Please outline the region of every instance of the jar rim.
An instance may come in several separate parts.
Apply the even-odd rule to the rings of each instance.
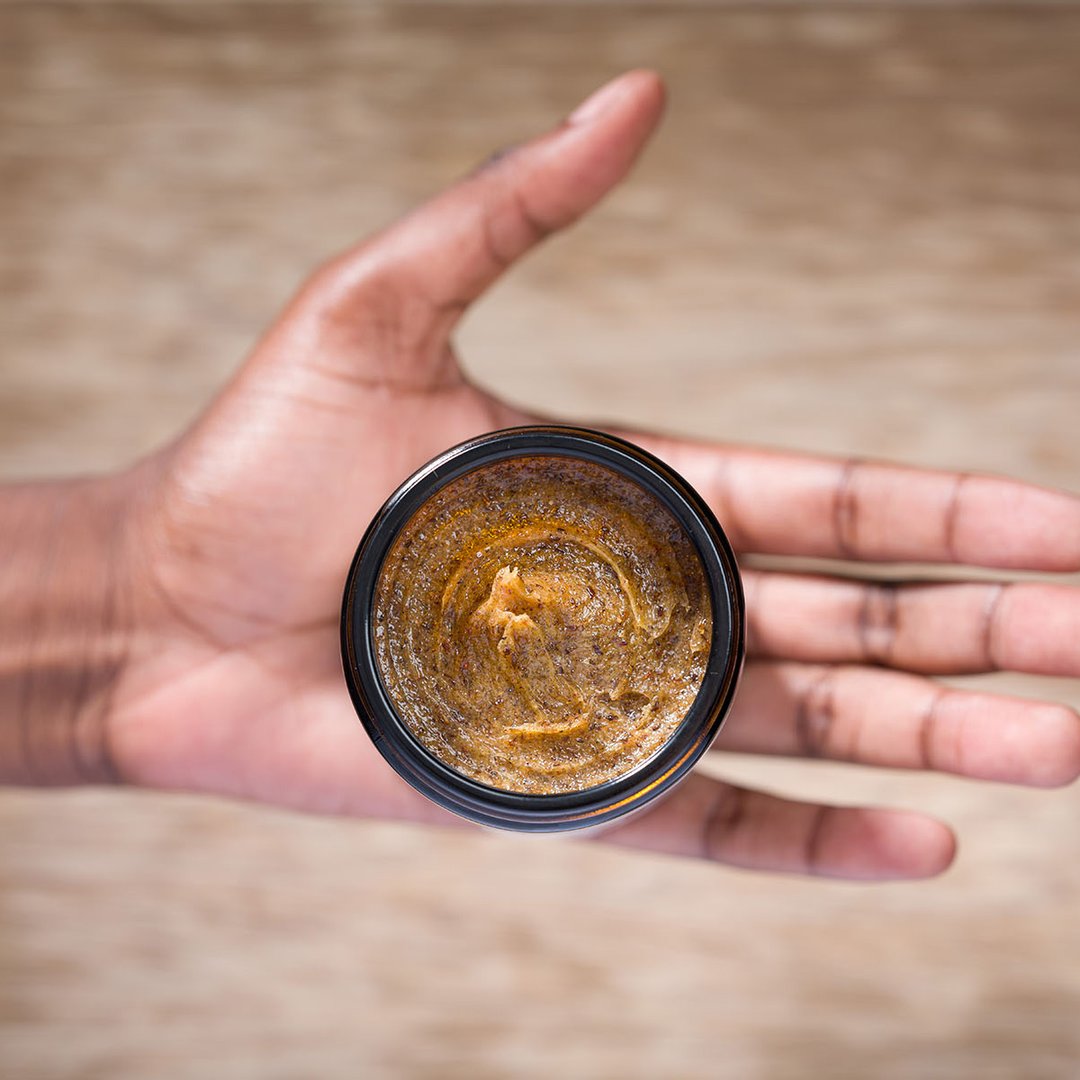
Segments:
[[[559,425],[536,425],[504,429],[476,437],[447,450],[417,470],[391,495],[369,525],[355,553],[346,580],[341,617],[341,649],[345,679],[357,714],[377,749],[404,780],[434,802],[474,822],[517,831],[565,831],[610,822],[653,801],[683,778],[713,742],[730,708],[745,654],[744,599],[735,556],[727,537],[706,503],[685,479],[658,458],[625,439],[588,428]],[[704,679],[690,707],[671,735],[653,754],[624,773],[596,785],[569,792],[535,794],[497,788],[460,773],[427,748],[408,727],[384,687],[375,656],[373,614],[377,583],[391,545],[422,505],[440,489],[467,473],[513,457],[568,457],[608,467],[648,491],[676,518],[699,556],[712,604],[712,637]]]

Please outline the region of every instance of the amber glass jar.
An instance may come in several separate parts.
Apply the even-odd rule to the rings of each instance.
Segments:
[[[709,747],[730,709],[744,655],[744,605],[735,557],[721,527],[696,491],[669,467],[634,444],[603,433],[574,427],[539,426],[498,431],[452,448],[417,471],[390,496],[362,538],[347,577],[340,634],[345,677],[359,717],[379,751],[404,779],[434,802],[474,822],[516,831],[555,832],[610,824],[650,804],[673,788]],[[569,459],[616,475],[613,491],[636,491],[662,507],[690,558],[700,559],[700,574],[693,568],[711,607],[708,640],[702,644],[701,682],[686,711],[648,756],[610,778],[578,789],[539,793],[486,783],[454,766],[417,735],[417,724],[380,667],[377,621],[386,618],[378,602],[390,552],[439,493],[454,492],[448,485],[489,468],[494,476],[513,475],[504,463],[530,464],[544,459]],[[499,501],[497,490],[492,497],[493,513]]]

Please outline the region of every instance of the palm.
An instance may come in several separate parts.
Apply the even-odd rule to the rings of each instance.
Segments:
[[[113,752],[123,773],[137,782],[221,792],[316,811],[447,820],[394,776],[361,733],[344,688],[338,656],[338,621],[343,575],[360,536],[389,491],[425,460],[469,436],[529,419],[465,381],[448,341],[466,305],[545,233],[574,221],[623,176],[658,119],[662,98],[656,77],[639,73],[615,83],[601,109],[502,159],[315,276],[192,432],[154,460],[143,522],[149,546],[150,620],[161,646],[126,680],[112,726]],[[751,660],[723,745],[736,750],[826,757],[1040,784],[1066,782],[1080,772],[1080,735],[1075,714],[1058,707],[945,691],[923,675],[1004,667],[1080,675],[1080,609],[1073,591],[1042,586],[949,585],[888,589],[857,583],[756,572],[747,575]],[[1080,567],[1080,511],[1075,500],[1004,481],[783,456],[637,435],[632,436],[685,473],[711,501],[740,551],[1063,570]],[[952,855],[947,829],[919,815],[802,805],[695,777],[663,805],[610,835],[613,840],[752,866],[860,876],[915,876],[940,870]]]
[[[396,804],[402,813],[425,816],[427,804],[399,786],[358,730],[341,678],[337,637],[344,570],[363,531],[386,496],[413,469],[446,447],[481,432],[524,419],[458,378],[453,363],[446,385],[412,388],[325,376],[325,400],[315,398],[318,387],[267,394],[263,379],[253,395],[242,379],[171,458],[153,523],[157,556],[148,572],[157,606],[185,648],[172,643],[148,695],[143,691],[125,723],[144,730],[141,718],[151,712],[156,749],[150,754],[150,777],[159,784],[199,785],[316,812],[373,812]],[[217,462],[250,461],[249,469],[218,471]],[[373,468],[371,447],[379,451]]]

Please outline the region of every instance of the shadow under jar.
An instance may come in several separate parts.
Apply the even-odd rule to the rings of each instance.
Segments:
[[[387,500],[360,542],[346,581],[342,618],[342,652],[346,681],[361,721],[382,755],[410,785],[445,808],[478,823],[519,831],[561,831],[610,824],[670,791],[707,750],[730,708],[744,657],[743,593],[734,556],[719,524],[691,486],[661,461],[625,440],[577,427],[544,426],[497,431],[452,448],[416,472]]]

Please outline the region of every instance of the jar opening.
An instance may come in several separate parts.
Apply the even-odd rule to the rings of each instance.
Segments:
[[[639,448],[613,437],[577,428],[541,427],[501,431],[453,448],[420,470],[394,493],[369,527],[350,569],[343,608],[342,645],[347,683],[361,719],[384,756],[415,787],[444,806],[476,821],[518,829],[569,829],[619,816],[655,798],[685,774],[710,743],[730,705],[743,654],[742,597],[734,556],[719,526],[697,494],[674,472]]]
[[[595,787],[633,769],[657,751],[681,724],[702,685],[712,634],[712,611],[703,564],[685,529],[657,496],[609,466],[571,456],[540,453],[483,463],[453,480],[436,486],[395,537],[380,567],[373,605],[373,643],[379,676],[402,721],[427,749],[449,766],[491,787],[531,794],[549,794]]]

